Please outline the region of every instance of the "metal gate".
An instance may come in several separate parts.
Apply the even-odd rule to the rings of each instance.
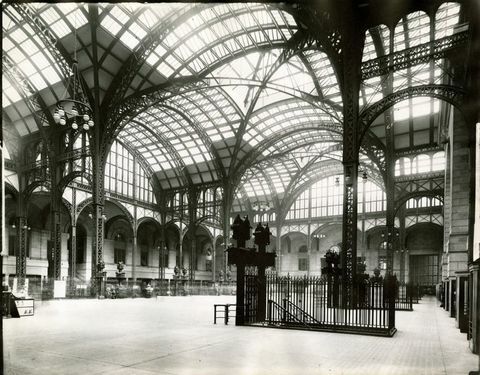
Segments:
[[[245,266],[245,276],[244,280],[245,290],[244,306],[245,310],[244,321],[245,324],[252,324],[257,323],[258,296],[259,290],[259,285],[258,270],[256,266]]]

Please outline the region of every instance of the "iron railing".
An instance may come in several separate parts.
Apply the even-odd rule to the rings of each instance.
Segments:
[[[395,313],[396,303],[391,303],[395,297],[395,285],[384,283],[360,283],[353,286],[353,296],[351,301],[345,302],[342,298],[342,282],[340,277],[333,278],[311,277],[280,277],[276,275],[267,275],[267,298],[268,302],[267,315],[267,322],[271,325],[289,328],[300,328],[307,326],[311,329],[366,333],[392,336],[395,331]]]
[[[125,279],[120,283],[116,278],[109,277],[103,284],[100,294],[106,298],[128,298],[166,296],[209,295],[234,295],[236,291],[236,283],[231,281],[217,282],[206,280],[161,279],[135,280]],[[54,279],[45,277],[27,275],[28,285],[27,295],[37,300],[46,300],[54,298]],[[98,286],[92,287],[91,283],[77,279],[65,278],[66,284],[66,298],[96,298],[99,294]],[[7,282],[10,290],[14,288],[13,276]]]

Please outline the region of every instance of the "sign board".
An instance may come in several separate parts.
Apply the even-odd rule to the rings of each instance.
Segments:
[[[17,308],[18,314],[20,317],[25,316],[33,316],[34,314],[34,299],[15,299],[14,302]]]
[[[54,298],[65,298],[66,296],[66,281],[62,280],[55,280],[54,283]]]

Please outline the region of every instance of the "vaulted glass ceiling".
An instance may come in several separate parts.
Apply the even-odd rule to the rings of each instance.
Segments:
[[[165,3],[155,4],[123,3],[119,4],[26,3],[5,6],[2,16],[4,67],[2,77],[3,114],[21,136],[39,131],[25,98],[40,98],[46,109],[52,112],[55,102],[65,94],[69,62],[76,53],[80,72],[89,90],[98,94],[101,106],[118,93],[118,107],[134,102],[138,110],[122,120],[122,126],[115,134],[122,143],[136,150],[157,177],[163,189],[179,188],[188,184],[215,183],[242,175],[239,196],[254,201],[289,194],[310,178],[319,179],[325,169],[322,165],[340,165],[342,134],[342,98],[336,72],[327,53],[314,48],[288,54],[289,42],[301,29],[293,16],[274,3]],[[365,33],[364,62],[456,33],[460,7],[457,3],[447,3],[440,6],[434,20],[419,11],[402,18],[393,30],[381,25]],[[360,108],[378,101],[393,91],[417,85],[448,82],[444,60],[438,60],[362,81],[360,93]],[[417,131],[414,120],[440,111],[439,100],[418,97],[396,104],[389,113],[398,134],[403,136],[405,127],[402,122],[409,119],[415,124],[405,132]],[[384,141],[386,118],[381,117],[373,124],[372,133]],[[33,19],[48,31],[41,34],[34,24]],[[148,105],[143,104],[139,97],[146,97]],[[419,131],[426,125],[420,120]]]

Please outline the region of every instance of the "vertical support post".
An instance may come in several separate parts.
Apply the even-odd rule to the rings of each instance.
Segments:
[[[17,228],[18,250],[16,256],[16,264],[17,284],[17,288],[21,289],[24,285],[26,276],[26,269],[27,237],[27,219],[24,217],[17,217]]]
[[[283,257],[282,254],[283,252],[281,246],[281,237],[282,233],[281,231],[282,227],[278,222],[277,224],[277,235],[275,240],[276,242],[276,250],[277,254],[276,263],[277,274],[280,275],[282,268],[282,261]]]
[[[363,33],[352,31],[362,29],[359,18],[356,14],[357,10],[354,4],[345,0],[342,12],[341,25],[342,33],[340,59],[338,65],[343,102],[343,115],[344,119],[343,136],[343,160],[345,181],[344,186],[343,209],[342,254],[342,270],[343,276],[342,305],[346,307],[354,304],[353,285],[356,273],[357,239],[357,184],[359,144],[358,124],[359,112],[359,96],[361,77],[361,62],[364,43]]]
[[[70,215],[71,224],[70,241],[70,261],[69,268],[70,284],[73,286],[76,275],[76,269],[77,249],[76,232],[77,212],[76,191],[75,186],[72,189],[72,203]]]
[[[103,246],[104,228],[103,209],[103,205],[94,202],[93,207],[93,217],[94,233],[92,251],[92,270],[91,279],[92,289],[96,294],[100,293],[101,285],[98,285],[98,290],[96,289],[97,287],[96,283],[98,274],[99,274],[98,265],[103,263]],[[94,198],[95,201],[95,195]]]
[[[354,301],[354,293],[353,284],[355,279],[356,271],[357,243],[357,186],[358,160],[350,163],[344,163],[344,173],[345,177],[344,190],[343,225],[343,236],[341,260],[342,266],[342,305],[345,307],[351,306]]]
[[[52,214],[52,228],[51,237],[53,248],[53,258],[52,256],[53,264],[53,270],[52,277],[56,280],[61,280],[61,223],[60,212],[57,210],[53,210],[51,214]]]
[[[195,280],[196,262],[197,264],[196,255],[196,247],[195,230],[194,230],[190,233],[192,233],[191,242],[190,263],[190,273],[189,277],[191,281]]]
[[[237,278],[236,285],[237,283],[236,298],[236,321],[235,326],[243,326],[245,321],[245,289],[245,264],[237,264]]]
[[[76,262],[77,254],[76,233],[76,223],[72,223],[71,232],[71,258],[69,274],[72,283],[74,282],[73,281],[76,276]]]
[[[132,241],[132,275],[131,273],[132,280],[135,284],[136,280],[136,267],[137,249],[138,245],[137,244],[137,232],[135,227],[134,229]]]
[[[223,184],[223,197],[222,201],[223,213],[223,234],[225,246],[225,250],[227,249],[230,239],[230,213],[232,205],[234,192],[235,188],[233,183],[229,180],[225,180]],[[223,271],[225,276],[228,268],[228,255],[227,251],[224,251]]]
[[[400,260],[400,273],[399,278],[401,283],[405,283],[406,277],[406,265],[405,267],[406,257],[405,230],[405,205],[398,211],[399,223],[399,238]]]

